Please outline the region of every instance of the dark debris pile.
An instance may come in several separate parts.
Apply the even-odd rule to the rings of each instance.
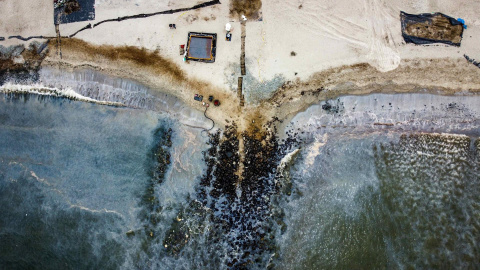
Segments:
[[[143,209],[140,214],[140,218],[145,221],[145,227],[143,228],[143,232],[140,230],[127,232],[127,236],[131,236],[144,233],[146,237],[141,237],[145,240],[142,245],[143,251],[150,256],[152,255],[149,249],[150,245],[147,242],[154,241],[158,241],[158,236],[156,230],[157,224],[159,224],[162,219],[162,212],[163,208],[156,196],[156,188],[164,182],[166,170],[171,162],[170,149],[172,145],[172,141],[171,140],[173,132],[171,128],[167,129],[161,127],[155,131],[154,136],[156,144],[152,148],[149,159],[154,161],[155,165],[150,168],[150,178],[141,201],[141,205]]]
[[[244,269],[274,267],[270,262],[271,255],[275,253],[275,230],[279,225],[284,232],[285,225],[281,220],[284,213],[271,205],[271,198],[285,188],[278,182],[277,167],[280,161],[291,148],[298,146],[298,141],[291,136],[279,143],[274,119],[268,123],[263,131],[256,129],[252,132],[244,132],[239,134],[235,123],[228,125],[222,135],[218,132],[210,135],[209,143],[210,147],[204,154],[204,159],[207,165],[206,173],[201,177],[197,192],[197,196],[173,223],[163,243],[172,255],[180,254],[184,245],[193,238],[189,236],[185,220],[194,218],[198,224],[204,222],[210,224],[212,229],[206,232],[207,241],[222,248],[223,259],[219,258],[219,263],[230,269]],[[244,144],[244,156],[242,161],[239,151],[240,139]],[[242,173],[239,178],[239,168]]]
[[[39,76],[38,72],[41,64],[48,52],[48,42],[44,43],[32,42],[26,49],[24,45],[20,45],[7,47],[0,45],[0,85],[3,85],[7,81],[27,83],[36,82]]]

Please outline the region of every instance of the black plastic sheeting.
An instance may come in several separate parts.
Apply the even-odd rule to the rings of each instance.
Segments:
[[[63,24],[75,22],[88,21],[95,19],[95,10],[94,6],[95,4],[95,0],[76,0],[80,6],[80,10],[73,12],[70,14],[66,14],[64,11],[64,6],[54,9],[54,20],[55,24]]]
[[[476,61],[475,59],[471,58],[468,56],[464,54],[464,56],[466,60],[479,68],[480,68],[480,62]]]
[[[31,36],[25,37],[17,35],[13,36],[9,36],[9,39],[14,39],[12,38],[18,39],[23,41],[27,41],[33,39],[53,39],[57,37],[49,36],[51,37],[45,36]]]
[[[401,11],[400,16],[401,19],[402,35],[404,39],[407,43],[412,43],[422,45],[427,44],[438,43],[442,43],[455,46],[460,46],[460,43],[455,43],[448,40],[433,39],[429,39],[415,36],[409,35],[405,32],[406,26],[415,23],[424,23],[432,20],[432,18],[439,15],[443,16],[449,20],[451,25],[462,25],[462,29],[463,29],[463,24],[456,19],[442,13],[431,13],[413,14],[409,14]],[[460,36],[462,37],[463,33],[463,30]]]

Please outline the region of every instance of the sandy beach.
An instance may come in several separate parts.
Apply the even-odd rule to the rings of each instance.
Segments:
[[[478,0],[340,0],[336,1],[316,0],[0,0],[0,208],[0,268],[13,269],[433,269],[473,269],[480,263],[480,137],[480,24]]]
[[[246,72],[244,83],[245,106],[241,108],[237,94],[237,80],[240,75],[241,33],[241,19],[229,13],[230,1],[223,1],[219,4],[190,11],[108,23],[81,32],[73,38],[62,38],[58,48],[56,39],[50,39],[49,52],[41,65],[63,69],[88,67],[113,75],[137,81],[155,90],[172,94],[198,110],[202,110],[202,104],[193,100],[193,94],[213,95],[222,101],[222,105],[211,110],[211,117],[222,126],[226,119],[235,120],[243,127],[256,118],[259,124],[274,116],[283,118],[296,113],[321,100],[347,94],[410,92],[426,92],[444,94],[477,94],[480,90],[480,69],[465,60],[464,55],[480,60],[480,52],[474,48],[480,39],[480,21],[475,13],[480,7],[477,1],[384,1],[364,0],[353,4],[349,1],[330,3],[323,1],[264,1],[257,18],[245,20],[245,54]],[[401,11],[413,13],[440,12],[465,19],[468,29],[464,32],[461,47],[441,44],[422,46],[405,43],[401,35],[399,15]],[[12,9],[11,15],[2,19],[1,32],[5,37],[14,35],[27,36],[41,35],[55,37],[52,1],[46,0],[34,3],[5,1],[0,2],[1,10]],[[95,20],[90,23],[123,16],[196,6],[196,1],[177,2],[167,1],[101,1],[95,1]],[[215,63],[184,62],[178,46],[185,43],[189,31],[218,33],[218,37]],[[87,22],[60,24],[59,31],[62,36],[68,36],[85,26]],[[26,44],[35,40],[23,41],[7,37],[0,45],[4,46]],[[226,23],[232,24],[232,42],[224,41]],[[176,23],[176,29],[168,29],[171,23]],[[37,15],[34,21],[30,19],[33,12]]]

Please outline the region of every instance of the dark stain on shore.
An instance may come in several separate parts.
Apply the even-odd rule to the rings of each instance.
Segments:
[[[146,49],[133,46],[94,45],[79,39],[72,38],[70,39],[62,39],[62,52],[65,59],[71,56],[79,55],[87,61],[91,61],[95,62],[102,58],[109,61],[116,62],[126,61],[133,64],[144,71],[159,75],[174,83],[195,89],[200,93],[212,92],[212,87],[208,82],[196,79],[190,79],[178,64],[167,58],[162,56],[156,51],[150,51]]]
[[[112,61],[118,61],[123,60],[130,61],[137,65],[171,76],[176,81],[186,80],[185,74],[179,66],[168,59],[160,55],[155,51],[149,51],[144,48],[140,48],[133,46],[117,46],[105,45],[97,46],[78,39],[66,39],[62,41],[62,49],[64,52],[73,51],[83,54],[103,57]]]

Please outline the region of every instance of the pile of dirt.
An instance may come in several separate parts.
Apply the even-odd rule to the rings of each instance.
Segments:
[[[65,7],[64,12],[68,15],[72,13],[80,10],[81,8],[80,4],[75,0],[69,0],[69,1],[65,3]]]
[[[230,15],[233,17],[239,17],[243,15],[250,19],[258,19],[259,17],[259,12],[262,6],[262,4],[261,0],[232,0],[230,4]]]

